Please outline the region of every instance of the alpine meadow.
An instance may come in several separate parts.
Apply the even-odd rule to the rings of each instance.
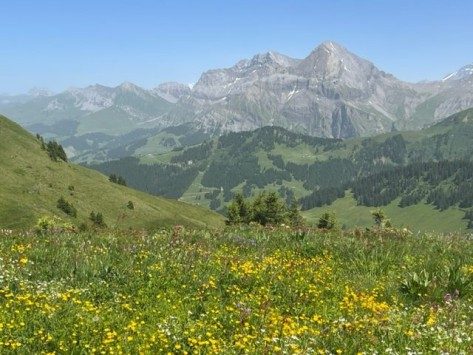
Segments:
[[[473,4],[463,0],[428,2],[369,1],[222,1],[216,0],[159,2],[140,0],[131,2],[42,0],[35,2],[21,1],[6,3],[2,12],[0,83],[0,354],[360,354],[473,354],[473,27],[469,25]]]

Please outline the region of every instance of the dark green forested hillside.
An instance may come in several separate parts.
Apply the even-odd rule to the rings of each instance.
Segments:
[[[420,204],[427,204],[440,210],[455,208],[461,216],[468,216],[473,203],[470,194],[465,193],[471,186],[471,159],[473,152],[473,108],[452,116],[433,126],[418,132],[394,132],[373,137],[344,140],[317,138],[295,133],[276,127],[266,127],[250,132],[230,133],[219,138],[196,146],[159,155],[123,159],[93,166],[104,173],[117,173],[125,177],[131,186],[153,193],[180,198],[187,201],[208,206],[216,210],[224,211],[226,204],[236,191],[241,191],[247,197],[262,189],[275,189],[289,201],[293,196],[300,200],[302,207],[306,209],[328,205],[345,196],[347,190],[351,190],[358,204],[366,206],[381,206],[395,203],[399,208]]]

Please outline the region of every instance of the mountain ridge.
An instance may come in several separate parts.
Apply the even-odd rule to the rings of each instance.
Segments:
[[[38,95],[0,100],[0,110],[31,130],[42,124],[41,134],[50,135],[60,140],[92,133],[103,133],[113,136],[129,133],[137,129],[160,129],[188,124],[207,134],[249,130],[269,125],[280,126],[296,132],[302,132],[321,137],[347,138],[373,135],[392,130],[418,130],[463,109],[473,106],[473,77],[470,64],[465,66],[444,80],[419,83],[404,82],[377,68],[374,64],[332,41],[322,42],[303,59],[292,58],[274,51],[258,54],[248,59],[240,60],[230,68],[212,69],[204,72],[192,88],[187,85],[171,82],[160,84],[156,88],[148,90],[126,82],[112,88],[97,84],[82,88],[70,89],[55,95]],[[68,129],[58,129],[58,124]]]

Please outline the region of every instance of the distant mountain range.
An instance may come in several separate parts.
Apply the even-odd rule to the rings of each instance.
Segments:
[[[438,81],[417,83],[406,83],[383,71],[334,42],[324,42],[303,59],[296,59],[274,52],[259,54],[250,59],[240,61],[231,68],[210,70],[204,73],[193,87],[177,83],[164,83],[149,91],[128,82],[113,88],[97,85],[79,89],[70,89],[55,95],[43,90],[36,90],[27,95],[13,96],[0,96],[0,112],[6,114],[30,130],[62,140],[100,133],[105,140],[99,142],[102,148],[118,136],[135,131],[152,129],[145,139],[151,139],[157,130],[184,125],[205,137],[218,135],[224,132],[249,130],[271,125],[280,126],[295,132],[303,132],[317,137],[346,138],[372,135],[395,130],[418,129],[430,125],[451,114],[473,106],[473,64],[466,66]],[[179,141],[164,143],[154,138],[161,150],[182,145]],[[76,155],[88,152],[71,144],[69,152]],[[89,141],[78,139],[82,146]],[[94,150],[93,145],[87,148]]]

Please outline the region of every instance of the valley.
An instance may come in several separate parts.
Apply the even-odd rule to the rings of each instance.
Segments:
[[[366,138],[357,138],[345,140],[313,137],[295,133],[276,127],[267,127],[253,131],[237,133],[230,133],[198,145],[162,154],[146,155],[139,158],[126,158],[90,166],[107,174],[117,173],[125,177],[131,186],[148,192],[177,198],[225,213],[225,207],[236,192],[242,192],[246,198],[262,190],[275,190],[288,201],[293,197],[299,200],[306,215],[320,211],[322,207],[328,209],[334,208],[337,214],[344,212],[343,203],[336,203],[337,199],[343,199],[346,193],[354,189],[358,205],[367,206],[359,210],[365,223],[371,218],[367,207],[391,206],[392,215],[418,215],[405,221],[403,217],[396,218],[396,223],[425,230],[428,224],[423,222],[423,214],[432,209],[430,215],[444,215],[457,216],[452,224],[447,217],[442,230],[463,230],[470,224],[463,219],[472,206],[473,199],[470,195],[473,171],[471,166],[473,130],[473,110],[469,109],[451,116],[432,126],[419,131],[394,132]],[[359,223],[359,218],[346,217],[346,227],[354,227]],[[369,179],[380,182],[379,187],[370,192],[364,189],[364,185],[376,186]],[[459,188],[465,191],[460,193],[466,200],[451,199]],[[450,171],[445,175],[435,177],[439,171]],[[442,218],[436,225],[442,224]]]

